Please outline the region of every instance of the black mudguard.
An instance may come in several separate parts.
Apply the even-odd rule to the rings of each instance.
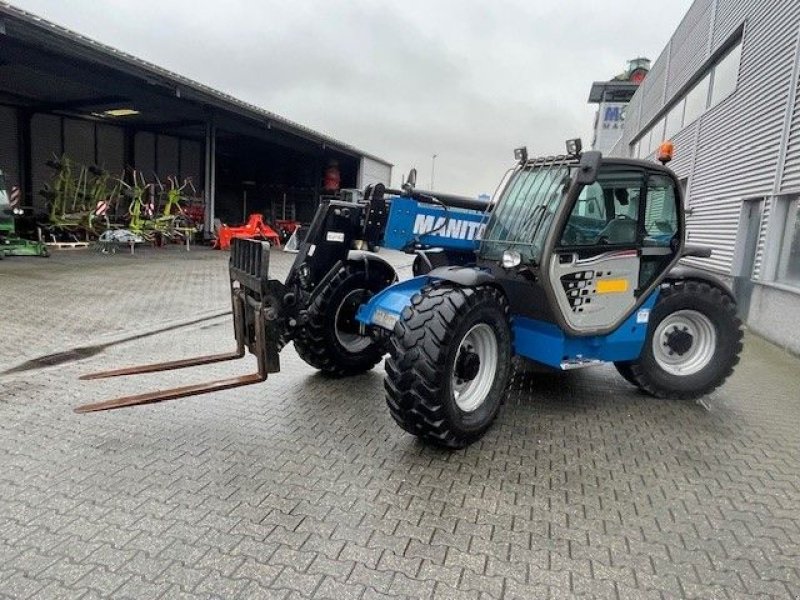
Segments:
[[[387,280],[396,281],[399,279],[397,272],[391,264],[382,257],[373,252],[361,250],[352,250],[348,252],[347,263],[354,264],[363,264],[367,270],[377,269],[382,273]]]
[[[434,269],[428,273],[429,276],[435,278],[451,282],[463,287],[474,287],[494,283],[495,279],[492,274],[486,271],[472,267],[452,266],[447,266]]]
[[[718,288],[728,295],[732,299],[735,301],[735,297],[731,289],[726,283],[716,276],[704,270],[686,265],[677,265],[667,273],[664,279],[665,283],[686,281],[690,280],[701,281]]]
[[[348,252],[346,261],[337,261],[318,283],[315,286],[305,305],[310,305],[314,300],[319,291],[324,288],[327,284],[345,264],[349,264],[362,266],[366,272],[376,269],[384,276],[387,281],[392,282],[397,281],[399,277],[394,267],[383,258],[373,252],[358,250],[352,250]]]

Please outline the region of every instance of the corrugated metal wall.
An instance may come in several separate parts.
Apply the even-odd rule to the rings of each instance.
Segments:
[[[125,141],[124,130],[121,128],[103,124],[97,124],[97,161],[99,166],[112,174],[113,176],[118,177],[123,173],[124,165],[124,145]]]
[[[762,213],[759,231],[759,239],[758,239],[756,255],[754,259],[752,278],[757,280],[762,278],[762,269],[764,261],[764,252],[770,215],[774,200],[770,198],[766,198],[762,208]]]
[[[800,191],[800,71],[796,63],[795,68],[796,79],[793,91],[794,96],[791,110],[790,125],[788,132],[784,167],[780,189],[783,193]],[[795,61],[800,63],[800,27],[798,27],[798,46]]]
[[[771,194],[775,183],[775,172],[779,156],[791,76],[793,69],[797,37],[797,26],[800,19],[800,4],[793,0],[781,0],[782,8],[775,9],[775,1],[752,4],[748,15],[737,89],[734,95],[704,114],[700,123],[701,131],[693,176],[692,194],[700,200],[711,197],[749,197]],[[727,3],[721,0],[720,7]]]
[[[157,159],[158,177],[164,182],[168,176],[177,176],[179,172],[179,153],[180,139],[169,136],[159,135],[157,138]]]
[[[365,157],[361,159],[357,186],[362,189],[368,185],[373,185],[377,183],[382,183],[388,186],[391,184],[391,166]]]
[[[708,36],[714,8],[713,0],[698,0],[691,7],[673,36],[670,45],[670,64],[666,95],[666,101],[669,102],[696,73],[707,57]]]
[[[655,62],[642,85],[637,92],[642,94],[641,125],[649,124],[664,104],[664,89],[668,58],[668,48],[662,54]]]
[[[95,126],[93,122],[65,118],[63,124],[64,146],[64,153],[74,161],[82,165],[93,165],[95,161]]]
[[[192,179],[193,184],[198,191],[202,188],[203,178],[203,143],[186,139],[180,141],[180,177],[182,181],[188,178]]]
[[[9,189],[13,185],[20,185],[19,164],[19,157],[17,143],[17,113],[15,109],[2,106],[0,109],[0,168],[4,173],[6,177],[6,183]]]
[[[741,201],[746,198],[771,196],[779,180],[776,176],[791,89],[800,82],[792,80],[800,22],[800,3],[796,0],[696,0],[664,52],[670,51],[669,62],[662,55],[632,100],[623,138],[613,150],[616,155],[629,156],[631,143],[677,93],[707,65],[710,57],[744,27],[741,65],[736,92],[703,114],[698,120],[675,136],[676,158],[671,166],[681,178],[688,177],[691,213],[686,219],[691,243],[712,245],[714,252],[712,259],[691,261],[729,275],[737,238]],[[800,188],[800,98],[796,97],[782,184],[784,190]],[[765,202],[755,273],[760,274],[770,201]],[[641,120],[637,121],[635,114],[639,103],[643,103]],[[666,86],[666,99],[657,93]]]
[[[145,178],[149,180],[152,179],[152,175],[155,170],[156,152],[156,138],[155,134],[147,132],[139,132],[135,134],[134,145],[135,167],[144,174]]]
[[[32,117],[31,124],[31,152],[32,198],[34,207],[38,211],[47,211],[47,201],[39,192],[49,185],[55,172],[45,164],[54,156],[60,156],[62,152],[61,118],[57,116],[41,114],[37,114]]]

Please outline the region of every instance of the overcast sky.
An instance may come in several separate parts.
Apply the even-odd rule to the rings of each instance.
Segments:
[[[432,155],[436,153],[435,189],[471,195],[492,191],[512,159],[513,147],[527,145],[532,154],[562,152],[564,139],[580,136],[589,144],[594,108],[586,103],[591,81],[607,79],[623,70],[628,59],[641,55],[656,59],[690,5],[692,0],[661,2],[650,0],[426,0],[349,0],[345,2],[294,0],[99,0],[13,0],[16,5],[84,34],[311,127],[394,163],[394,184],[412,166],[418,167],[420,188],[430,186]]]

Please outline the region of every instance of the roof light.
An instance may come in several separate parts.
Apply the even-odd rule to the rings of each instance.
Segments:
[[[656,159],[664,165],[665,165],[673,159],[674,149],[674,144],[668,140],[661,143],[658,148],[656,156]]]
[[[582,141],[579,137],[575,139],[571,139],[566,141],[566,146],[567,154],[571,156],[579,156],[582,151]]]
[[[117,109],[112,109],[104,111],[101,114],[108,117],[120,117],[131,116],[140,114],[140,111],[136,110],[132,108],[119,108]]]

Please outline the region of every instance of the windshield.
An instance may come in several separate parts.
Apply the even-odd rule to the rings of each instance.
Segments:
[[[569,166],[562,163],[529,167],[517,172],[506,187],[492,213],[483,236],[480,251],[480,257],[489,260],[501,260],[505,250],[515,250],[520,253],[523,262],[539,264],[545,239],[553,218],[571,183],[571,175]]]

